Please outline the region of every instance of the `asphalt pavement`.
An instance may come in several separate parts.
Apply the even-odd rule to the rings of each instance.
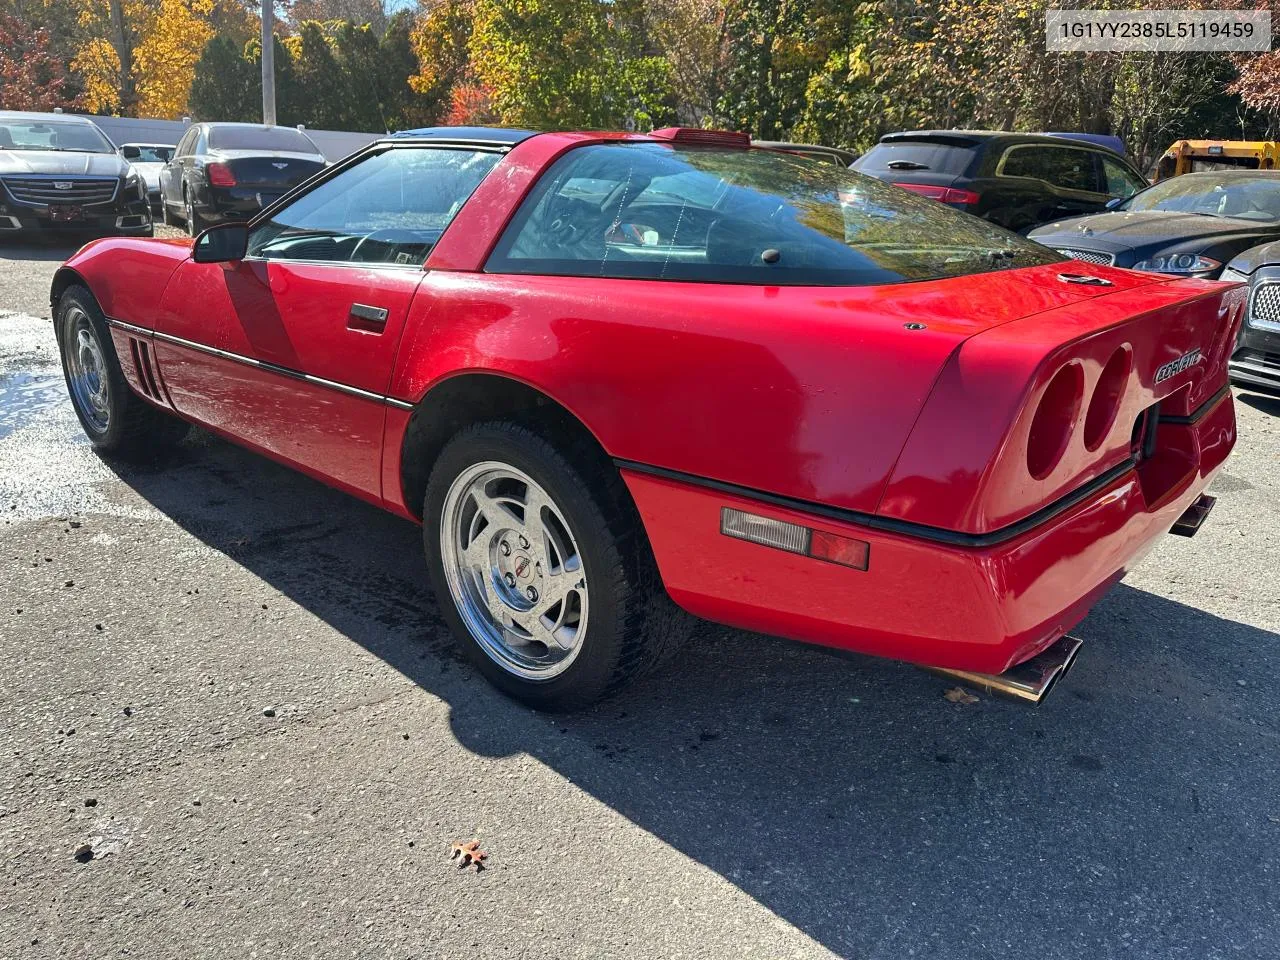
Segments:
[[[67,249],[0,246],[0,646],[0,958],[164,957],[623,958],[1154,958],[1280,958],[1280,400],[1239,396],[1240,443],[1214,488],[1219,505],[1195,539],[1166,538],[1076,631],[1086,641],[1075,669],[1038,710],[996,700],[949,703],[942,680],[907,667],[707,626],[672,666],[587,713],[542,716],[502,698],[457,658],[426,586],[419,529],[199,431],[162,463],[139,469],[92,454],[67,403],[48,317],[47,283]],[[481,873],[449,861],[449,844],[476,838],[489,856]]]

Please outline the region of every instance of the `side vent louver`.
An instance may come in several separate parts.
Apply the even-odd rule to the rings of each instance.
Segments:
[[[144,341],[134,338],[130,338],[130,350],[137,376],[138,383],[143,393],[150,399],[158,403],[164,403],[164,399],[154,372],[150,356],[149,345]]]

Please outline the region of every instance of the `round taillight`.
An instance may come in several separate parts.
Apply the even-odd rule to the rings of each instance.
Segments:
[[[1084,376],[1080,364],[1072,362],[1057,372],[1044,390],[1032,421],[1028,438],[1027,465],[1032,478],[1039,480],[1047,476],[1059,462],[1067,447],[1082,404]]]
[[[1086,449],[1092,452],[1098,448],[1111,430],[1119,410],[1131,369],[1131,358],[1128,350],[1120,346],[1112,355],[1104,367],[1096,384],[1086,413],[1083,436]]]

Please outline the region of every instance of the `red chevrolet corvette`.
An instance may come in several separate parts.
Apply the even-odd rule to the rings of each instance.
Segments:
[[[319,173],[246,224],[219,224],[192,241],[109,239],[87,245],[57,272],[51,297],[69,392],[85,431],[102,453],[150,452],[196,423],[423,525],[429,570],[441,609],[474,662],[499,688],[537,707],[568,708],[591,702],[661,658],[688,622],[675,608],[724,624],[915,662],[992,686],[1042,692],[1079,645],[1067,633],[1166,531],[1193,533],[1213,501],[1202,493],[1236,440],[1226,364],[1243,310],[1242,287],[1080,264],[985,222],[847,169],[752,145],[744,135],[672,128],[644,135],[438,128],[388,138]],[[1001,686],[1029,662],[1035,679]]]

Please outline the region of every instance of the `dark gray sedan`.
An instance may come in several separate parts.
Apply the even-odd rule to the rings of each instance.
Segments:
[[[1280,237],[1280,171],[1219,171],[1188,174],[1164,180],[1114,205],[1107,212],[1051,223],[1029,232],[1030,238],[1073,258],[1089,263],[1106,264],[1160,273],[1215,279],[1234,256],[1252,247]]]

